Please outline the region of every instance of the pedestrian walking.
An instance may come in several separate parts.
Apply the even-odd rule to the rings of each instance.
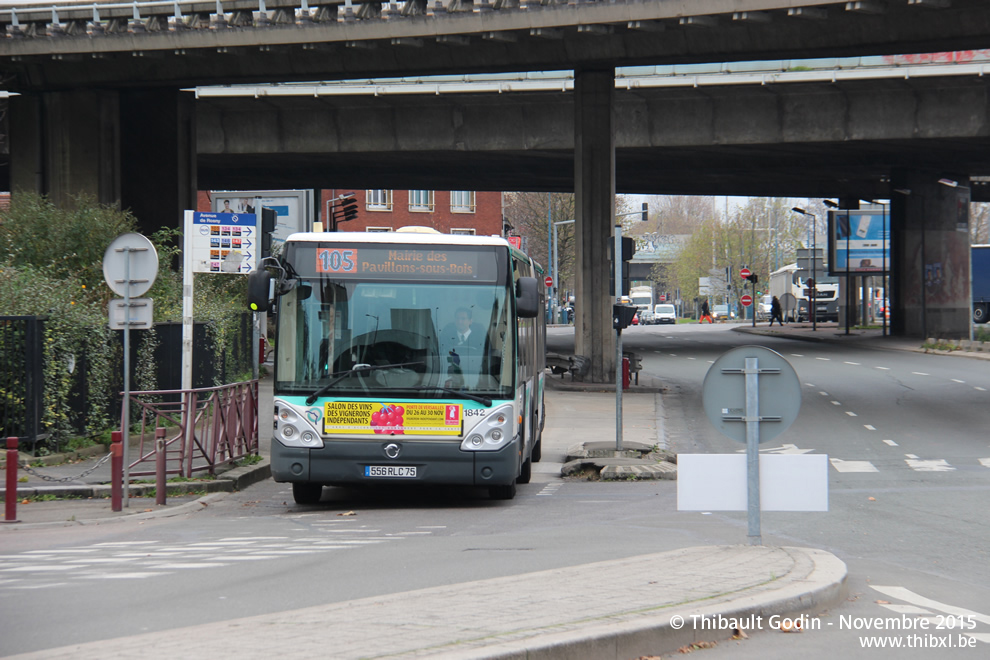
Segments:
[[[706,319],[710,324],[714,322],[710,312],[709,302],[706,298],[702,304],[701,311],[701,315],[699,323],[703,323]]]
[[[773,296],[771,302],[770,327],[776,319],[779,326],[783,326],[783,321],[781,307],[779,300],[776,296]]]

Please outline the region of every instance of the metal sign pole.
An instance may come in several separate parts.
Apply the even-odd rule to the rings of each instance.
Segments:
[[[182,346],[182,367],[181,384],[182,390],[192,390],[193,317],[193,285],[194,281],[192,248],[193,218],[193,211],[186,210],[185,215],[185,229],[183,233],[183,263]]]
[[[124,306],[123,348],[124,352],[123,361],[123,395],[122,418],[123,456],[123,492],[122,507],[129,508],[129,434],[130,418],[129,411],[130,403],[129,399],[130,393],[130,344],[129,340],[130,310],[131,260],[132,247],[121,248],[125,253]]]
[[[751,545],[762,545],[760,510],[759,444],[759,388],[758,383],[759,371],[757,358],[746,357],[745,362],[745,379],[747,467],[747,499],[748,537]]]
[[[622,397],[623,377],[622,343],[621,329],[616,329],[616,377],[615,381],[616,397],[616,451],[623,451]],[[614,260],[615,304],[621,304],[622,288],[622,227],[620,222],[616,221],[614,233],[614,247],[613,254]]]

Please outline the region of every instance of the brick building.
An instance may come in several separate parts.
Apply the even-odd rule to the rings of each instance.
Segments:
[[[357,215],[355,219],[337,226],[339,231],[394,231],[401,227],[412,225],[431,227],[442,233],[485,235],[502,235],[502,196],[500,192],[482,191],[376,190],[324,189],[316,191],[316,221],[322,222],[325,229],[332,230],[333,225],[327,218],[330,203],[341,195],[353,194],[357,202]],[[198,201],[198,211],[210,212],[213,193],[200,190]]]

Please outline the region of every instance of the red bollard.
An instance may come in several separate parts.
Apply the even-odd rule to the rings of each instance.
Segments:
[[[5,514],[4,523],[10,523],[19,522],[16,515],[17,497],[18,443],[17,437],[7,437],[6,466]]]
[[[114,431],[111,435],[111,493],[112,511],[117,512],[122,511],[123,471],[123,456],[122,431]]]
[[[166,450],[165,439],[166,429],[162,427],[156,429],[155,433],[156,445],[156,505],[165,505],[167,488],[166,483]]]
[[[259,337],[259,365],[263,365],[265,362],[265,344],[266,342],[265,337]]]
[[[622,357],[622,390],[628,390],[630,386],[631,379],[630,374],[630,362],[628,357]]]

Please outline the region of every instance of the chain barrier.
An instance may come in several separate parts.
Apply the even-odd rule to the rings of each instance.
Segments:
[[[42,474],[33,469],[26,464],[19,464],[19,468],[45,481],[59,483],[63,483],[81,479],[91,474],[110,459],[112,452],[103,457],[95,464],[90,468],[76,476],[72,476],[57,478]]]

